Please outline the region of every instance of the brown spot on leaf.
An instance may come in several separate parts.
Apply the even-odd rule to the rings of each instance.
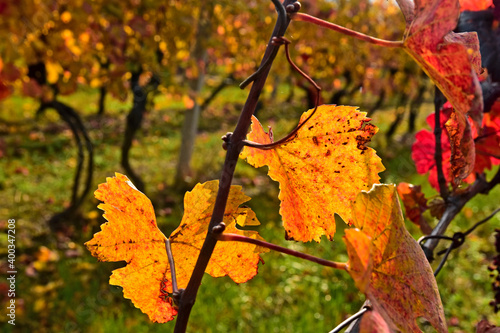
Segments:
[[[371,137],[376,133],[376,128],[373,124],[368,123],[364,126],[363,130],[367,135],[360,135],[356,136],[357,146],[358,149],[363,150],[367,149],[366,144],[371,141]]]

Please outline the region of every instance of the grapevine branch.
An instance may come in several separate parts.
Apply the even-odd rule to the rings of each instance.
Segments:
[[[178,315],[174,331],[174,333],[185,333],[192,308],[205,271],[217,243],[217,239],[211,230],[223,220],[224,214],[235,169],[240,153],[244,145],[243,142],[251,123],[251,119],[268,75],[272,62],[276,56],[279,46],[269,43],[264,54],[261,64],[265,64],[269,61],[270,65],[264,68],[255,78],[244,106],[241,112],[235,129],[232,135],[228,137],[227,143],[227,151],[225,160],[220,178],[218,190],[212,216],[206,236],[198,257],[192,274],[185,290],[180,297]],[[295,2],[295,0],[285,0],[283,4],[276,0],[272,0],[278,13],[278,18],[271,37],[276,37],[283,36],[290,22],[286,14],[285,7]]]
[[[263,150],[269,150],[281,145],[289,141],[295,137],[297,133],[308,121],[316,112],[319,105],[321,87],[309,76],[305,73],[295,64],[291,58],[289,50],[289,45],[291,42],[287,39],[283,37],[273,37],[272,42],[276,45],[284,45],[285,49],[286,57],[288,61],[292,68],[305,78],[308,82],[316,88],[316,97],[315,108],[307,118],[298,125],[287,135],[283,138],[277,141],[267,144],[261,144],[246,140],[243,141],[246,146]]]
[[[478,194],[488,194],[491,189],[498,184],[500,184],[500,168],[490,181],[486,181],[484,175],[479,175],[472,185],[470,185],[464,192],[450,194],[447,199],[447,204],[445,212],[438,223],[429,236],[442,236],[451,222],[464,206],[469,201]],[[429,261],[434,260],[433,252],[439,242],[439,238],[429,238],[422,247]]]
[[[276,55],[275,53],[274,56],[270,57],[264,60],[256,71],[246,79],[239,85],[240,89],[243,89],[258,78],[259,76],[263,75],[264,71],[269,70]],[[281,18],[285,17],[286,13],[285,7],[277,0],[271,0],[275,6],[277,11],[279,15],[277,25],[278,25]],[[272,42],[274,37],[272,37],[271,42]],[[300,4],[298,8],[300,10]],[[276,51],[277,54],[277,48]]]
[[[435,150],[434,159],[436,164],[437,172],[437,178],[439,186],[440,195],[446,203],[448,195],[448,189],[446,185],[446,181],[443,170],[442,157],[442,147],[441,140],[442,132],[440,118],[442,104],[443,104],[440,97],[444,97],[443,96],[436,86],[435,108],[434,123]]]
[[[216,234],[216,238],[220,241],[233,241],[247,243],[252,244],[270,249],[279,252],[290,255],[316,263],[325,266],[348,271],[346,270],[349,268],[347,263],[334,262],[310,255],[297,251],[290,249],[271,243],[262,240],[256,239],[241,235],[237,234],[227,233],[222,233],[225,227],[224,223],[221,223],[213,229],[214,234]]]
[[[480,221],[475,224],[465,232],[457,232],[451,237],[440,235],[436,235],[432,236],[432,235],[422,237],[419,241],[420,245],[429,239],[443,239],[451,241],[450,247],[437,253],[439,255],[445,254],[444,255],[434,273],[434,277],[439,273],[447,259],[452,250],[459,248],[465,241],[465,237],[471,233],[479,226],[485,223],[495,216],[495,214],[499,212],[500,208],[495,209],[489,216]]]
[[[355,31],[324,20],[318,18],[307,14],[301,13],[296,13],[292,15],[292,20],[307,22],[315,24],[341,33],[376,45],[387,47],[403,47],[403,41],[390,41],[377,38]]]
[[[78,148],[78,160],[75,173],[70,206],[62,212],[55,215],[48,221],[50,226],[56,229],[61,227],[60,223],[67,219],[67,216],[71,216],[80,207],[91,188],[93,173],[94,155],[92,142],[80,117],[74,109],[63,103],[54,99],[49,102],[42,102],[37,112],[37,116],[49,108],[53,108],[68,125],[73,134],[76,143]],[[87,170],[84,189],[78,196],[80,181],[84,167],[84,148],[86,149],[88,158],[86,169]]]

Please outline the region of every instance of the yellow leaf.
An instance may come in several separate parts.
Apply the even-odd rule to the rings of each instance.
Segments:
[[[383,165],[373,149],[364,146],[378,130],[374,125],[367,123],[370,119],[366,118],[364,113],[358,112],[355,107],[344,106],[322,105],[305,125],[300,129],[292,140],[273,149],[267,150],[245,147],[240,156],[246,159],[253,167],[269,166],[269,176],[280,183],[280,192],[279,197],[281,201],[280,212],[282,216],[287,239],[306,241],[314,240],[319,242],[322,235],[332,239],[335,232],[335,213],[339,214],[347,223],[351,223],[352,217],[350,204],[361,190],[369,190],[374,183],[379,183],[378,173],[384,170]],[[272,143],[271,135],[265,132],[255,117],[252,124],[252,131],[246,139],[263,144]],[[311,109],[302,115],[300,122],[302,122],[312,113]]]
[[[103,261],[127,261],[127,266],[113,271],[109,284],[122,286],[125,298],[129,299],[155,322],[166,322],[173,319],[177,311],[169,294],[173,291],[170,268],[165,246],[166,238],[157,226],[153,208],[149,199],[135,188],[125,175],[117,174],[115,178],[108,178],[106,184],[100,184],[94,196],[105,203],[98,206],[105,211],[104,217],[109,221],[101,226],[102,231],[95,234],[93,239],[85,244],[94,256]],[[215,202],[219,181],[211,181],[204,184],[198,184],[192,191],[187,193],[184,200],[185,212],[180,226],[171,234],[170,241],[176,267],[178,287],[185,288],[190,278],[204,241]],[[208,265],[206,272],[215,277],[227,275],[239,284],[255,277],[260,259],[259,254],[268,250],[246,243],[219,242]],[[241,192],[241,187],[232,185],[224,217],[226,231],[254,238],[259,238],[256,231],[244,231],[236,228],[236,224],[242,226],[259,224],[253,211],[248,208],[239,206],[250,199]]]

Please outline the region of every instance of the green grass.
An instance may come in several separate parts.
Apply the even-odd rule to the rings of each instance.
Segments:
[[[83,246],[103,221],[95,199],[89,196],[81,210],[82,216],[74,221],[67,221],[68,231],[55,234],[45,225],[48,218],[68,205],[76,158],[76,150],[71,134],[51,110],[34,120],[37,105],[31,100],[14,97],[0,103],[0,121],[0,143],[5,143],[4,157],[0,159],[0,196],[4,199],[0,208],[0,216],[17,220],[17,265],[22,273],[18,275],[18,299],[25,303],[19,308],[16,329],[41,332],[159,332],[172,331],[174,323],[153,324],[123,296],[120,288],[107,284],[112,269],[122,267],[123,263],[98,263]],[[348,274],[276,253],[264,254],[265,264],[260,266],[258,276],[246,283],[237,285],[228,279],[205,277],[189,322],[189,332],[327,332],[358,309],[365,299],[357,291]],[[146,182],[146,192],[154,203],[160,227],[166,235],[176,228],[182,217],[182,194],[168,190],[173,180],[180,140],[179,131],[182,121],[182,103],[169,97],[157,96],[154,110],[149,111],[131,152],[131,163]],[[460,249],[452,253],[438,279],[447,317],[458,325],[450,328],[450,332],[472,332],[475,324],[486,315],[492,323],[500,324],[487,304],[493,298],[487,266],[494,253],[492,234],[500,221],[497,217],[473,233]],[[255,170],[242,161],[237,167],[235,180],[252,199],[248,204],[256,213],[262,224],[258,231],[266,240],[335,261],[347,261],[345,246],[341,239],[345,225],[340,221],[334,241],[305,244],[285,241],[279,213],[278,186],[266,176],[265,168]],[[97,95],[94,91],[81,91],[64,100],[82,113],[95,147],[95,171],[93,189],[116,171],[122,172],[119,162],[121,138],[130,101],[122,104],[108,98],[106,115],[100,120],[95,114]],[[198,181],[218,178],[224,158],[220,137],[234,127],[246,93],[236,88],[225,90],[203,116],[192,164]],[[403,127],[396,135],[397,141],[388,147],[380,133],[373,141],[388,170],[382,174],[383,181],[422,184],[425,194],[434,195],[424,176],[416,174],[407,144],[397,144],[405,134]],[[303,107],[291,105],[282,105],[279,99],[288,93],[284,87],[276,102],[265,106],[259,115],[264,127],[271,123],[277,139],[293,126]],[[470,202],[446,234],[464,230],[496,208],[500,189],[496,188],[489,196],[479,196]],[[374,114],[374,123],[384,131],[394,116],[389,110]],[[417,239],[421,235],[410,222],[407,226]],[[2,225],[1,249],[5,249],[5,225]],[[424,124],[424,114],[418,122]],[[430,105],[421,113],[428,113]]]

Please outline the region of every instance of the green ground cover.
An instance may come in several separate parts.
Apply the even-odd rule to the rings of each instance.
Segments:
[[[71,134],[54,112],[49,110],[35,120],[34,115],[38,106],[33,100],[13,97],[0,103],[0,196],[2,200],[0,207],[0,252],[4,258],[6,246],[6,219],[15,218],[17,222],[17,265],[20,272],[17,285],[19,305],[15,332],[170,332],[174,324],[153,324],[122,295],[120,288],[108,284],[109,272],[123,263],[98,263],[83,246],[103,222],[96,200],[89,196],[82,209],[81,217],[67,222],[67,231],[52,233],[44,222],[68,205],[77,153]],[[275,253],[268,253],[255,278],[245,284],[237,285],[225,278],[215,279],[206,275],[190,320],[189,332],[328,332],[348,316],[358,310],[364,299],[356,290],[348,274]],[[131,163],[145,181],[147,194],[152,200],[156,210],[159,227],[167,235],[176,228],[182,217],[182,194],[169,189],[173,180],[180,139],[179,131],[182,121],[182,104],[169,97],[157,96],[154,109],[148,113],[131,153]],[[500,318],[493,315],[488,303],[493,298],[487,266],[494,255],[493,230],[500,225],[498,216],[473,233],[462,247],[453,253],[437,279],[451,332],[472,332],[475,324],[486,315],[492,323],[500,325]],[[256,213],[262,224],[258,231],[266,240],[336,261],[347,261],[347,256],[341,239],[345,225],[338,220],[338,231],[333,242],[307,243],[285,242],[279,214],[278,185],[267,178],[265,169],[254,170],[242,161],[237,168],[235,180],[252,199],[248,204]],[[95,171],[93,188],[116,172],[123,172],[120,166],[120,149],[126,114],[131,102],[121,103],[108,99],[106,113],[101,119],[95,115],[97,96],[95,91],[83,91],[63,100],[81,112],[95,146]],[[246,93],[232,87],[224,91],[202,117],[193,162],[194,178],[200,182],[218,178],[224,157],[220,137],[234,127]],[[382,175],[382,181],[395,183],[403,181],[423,185],[424,192],[429,196],[437,193],[427,184],[425,176],[416,174],[403,126],[394,142],[389,147],[382,137],[395,115],[390,109],[375,113],[373,122],[382,129],[373,142],[387,169]],[[273,103],[267,103],[259,113],[264,126],[272,124],[276,138],[293,126],[303,109],[300,105],[283,105],[279,98]],[[479,196],[469,203],[446,234],[465,230],[497,208],[500,189],[496,188],[489,196]],[[424,118],[431,110],[430,104],[423,107],[418,126],[424,126]],[[416,239],[422,235],[409,221],[408,227]],[[287,96],[287,88],[283,87],[280,96]]]

